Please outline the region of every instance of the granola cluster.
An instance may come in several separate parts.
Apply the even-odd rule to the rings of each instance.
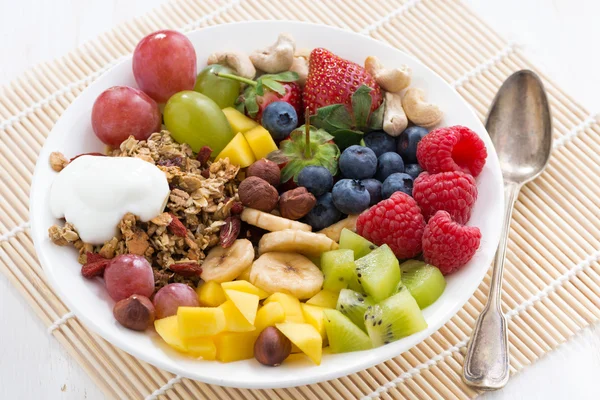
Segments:
[[[152,163],[165,172],[171,190],[165,212],[147,222],[142,222],[134,214],[125,214],[118,227],[119,234],[102,245],[94,246],[81,240],[73,225],[66,223],[62,226],[53,225],[49,230],[49,237],[55,244],[63,246],[71,244],[79,250],[79,263],[86,264],[88,252],[97,253],[101,256],[109,259],[121,254],[131,253],[145,256],[153,266],[156,287],[160,288],[168,283],[179,282],[195,285],[199,282],[199,275],[189,271],[199,270],[207,250],[219,243],[219,233],[234,206],[239,202],[237,192],[239,167],[231,164],[226,159],[210,163],[203,154],[195,155],[188,145],[175,142],[168,131],[155,133],[143,142],[131,137],[123,142],[119,148],[108,152],[108,156],[119,157],[137,157]],[[54,152],[50,159],[62,167],[66,166],[66,158]]]

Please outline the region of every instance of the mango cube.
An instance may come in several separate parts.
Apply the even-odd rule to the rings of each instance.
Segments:
[[[177,315],[164,318],[155,320],[154,325],[156,331],[166,343],[177,350],[182,352],[186,352],[186,348],[180,335],[179,336],[178,320]]]
[[[198,295],[200,303],[205,306],[216,307],[224,303],[226,300],[225,294],[221,286],[217,283],[213,281],[209,281],[200,284],[197,288],[196,291]]]
[[[216,358],[222,362],[230,362],[252,358],[254,355],[254,345],[257,335],[255,332],[246,332],[242,333],[226,332],[227,333],[222,333],[214,337],[214,340],[217,350]]]
[[[222,309],[225,316],[226,324],[225,330],[229,332],[244,332],[253,331],[256,329],[246,318],[231,300],[227,300],[227,301],[218,307]]]
[[[199,337],[201,338],[187,339],[182,339],[187,353],[194,357],[200,357],[206,360],[215,360],[217,351],[215,343],[211,337]]]
[[[258,295],[261,300],[269,296],[269,293],[255,286],[246,280],[235,280],[237,281],[226,282],[222,282],[221,287],[225,290],[235,290],[247,293]]]
[[[213,307],[179,307],[177,313],[178,325],[179,333],[182,338],[194,338],[215,335],[225,330],[226,322],[224,313],[221,308]]]
[[[235,132],[239,132],[243,133],[255,127],[259,126],[259,124],[236,109],[232,107],[227,107],[222,110],[226,117],[234,133]]]
[[[336,309],[337,301],[339,294],[331,291],[326,290],[322,290],[311,298],[305,302],[307,304],[327,308]]]
[[[285,322],[276,325],[277,328],[295,345],[312,360],[316,364],[320,366],[322,354],[322,338],[320,333],[310,324],[302,323]]]
[[[257,126],[244,133],[244,137],[245,137],[253,152],[256,159],[259,160],[266,157],[270,153],[278,149],[278,148],[270,133],[262,126]]]
[[[327,337],[324,320],[324,315],[322,307],[301,303],[301,306],[303,313],[304,318],[306,322],[314,327],[320,334],[324,342]]]
[[[277,302],[283,307],[285,315],[285,320],[287,321],[300,323],[304,322],[302,310],[298,299],[288,294],[278,292],[273,294],[266,299],[263,304],[265,305],[273,302]]]
[[[257,312],[259,300],[259,296],[254,294],[248,293],[243,292],[235,290],[225,290],[226,297],[230,300],[246,319],[250,324],[254,324]]]
[[[276,323],[281,323],[285,321],[285,313],[283,308],[280,303],[276,302],[272,302],[262,306],[258,311],[255,321],[255,325],[257,332],[262,332],[266,327],[271,326],[275,326]]]
[[[242,133],[238,133],[217,156],[214,160],[221,160],[219,159],[229,158],[229,161],[233,164],[238,165],[242,168],[245,168],[251,165],[256,160],[253,151]]]

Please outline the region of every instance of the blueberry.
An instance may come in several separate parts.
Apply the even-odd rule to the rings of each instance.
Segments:
[[[261,122],[262,126],[269,131],[274,140],[279,141],[287,138],[292,131],[298,126],[298,117],[296,111],[293,106],[286,102],[280,101],[269,103],[269,105],[263,111]]]
[[[382,200],[381,190],[382,188],[382,183],[376,179],[366,179],[361,181],[362,184],[370,194],[370,201],[369,205],[371,206],[377,203]]]
[[[406,173],[415,179],[416,179],[423,170],[420,166],[419,164],[406,164],[405,166],[405,170],[404,172]]]
[[[378,162],[377,171],[375,177],[378,180],[382,182],[390,175],[394,173],[403,172],[405,169],[403,160],[401,156],[394,152],[387,152],[378,157]]]
[[[383,153],[396,151],[396,142],[395,138],[382,131],[376,131],[368,134],[364,136],[364,140],[365,146],[373,150],[377,157],[381,156]]]
[[[403,159],[407,164],[417,163],[417,146],[420,141],[424,136],[428,134],[428,130],[425,128],[417,126],[413,126],[404,130],[400,135],[398,139],[397,150],[398,153]]]
[[[333,186],[333,177],[331,173],[327,168],[320,166],[307,166],[302,169],[298,175],[298,185],[306,188],[310,192],[317,197],[331,190]]]
[[[357,145],[353,145],[344,150],[339,159],[339,166],[344,177],[352,179],[365,179],[373,177],[375,174],[377,166],[377,158],[374,152],[370,148]]]
[[[370,195],[366,188],[362,185],[361,181],[349,179],[342,179],[335,184],[332,191],[333,201],[338,210],[345,214],[357,214],[369,207],[370,199]]]
[[[311,210],[304,218],[304,222],[312,226],[313,231],[318,231],[337,222],[341,217],[341,212],[334,206],[332,194],[328,192],[318,197],[315,205]]]
[[[387,199],[395,192],[400,191],[412,196],[413,182],[413,178],[409,175],[405,173],[394,173],[389,176],[383,183],[382,188],[382,194],[383,198]]]

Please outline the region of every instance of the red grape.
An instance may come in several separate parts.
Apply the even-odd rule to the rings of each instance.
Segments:
[[[116,302],[129,297],[134,294],[145,296],[149,298],[153,294],[155,285],[153,271],[149,262],[142,256],[130,254],[118,255],[113,259],[104,272],[104,278],[106,287],[109,294]]]
[[[153,133],[161,130],[161,114],[157,103],[142,91],[128,86],[116,86],[108,89],[99,95],[92,108],[92,127],[97,137],[106,144],[117,147],[131,135],[140,140],[145,140]]]
[[[156,313],[156,318],[159,319],[171,316],[176,315],[178,307],[183,306],[197,307],[200,306],[197,294],[190,286],[182,283],[171,283],[161,288],[155,295],[153,301]]]
[[[190,40],[184,35],[178,32],[170,30],[162,30],[150,34],[142,39],[135,48],[133,55],[133,71],[136,82],[142,90],[159,103],[164,103],[175,93],[186,90],[192,90],[195,84],[196,76],[196,53]]]

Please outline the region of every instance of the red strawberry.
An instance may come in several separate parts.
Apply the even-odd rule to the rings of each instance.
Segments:
[[[283,101],[288,103],[294,107],[300,120],[303,114],[302,105],[301,90],[297,83],[292,82],[282,84],[285,89],[285,93],[283,96],[276,92],[267,89],[262,96],[256,94],[256,102],[258,105],[258,113],[252,118],[260,122],[262,117],[263,110],[271,103],[277,101]]]
[[[345,104],[348,108],[352,108],[351,98],[355,91],[363,84],[373,89],[370,93],[372,100],[371,111],[375,110],[382,104],[382,94],[381,89],[372,76],[361,66],[353,62],[344,59],[323,48],[316,48],[311,52],[309,62],[309,72],[303,94],[304,104],[309,107],[311,114],[315,114],[318,108],[334,104]]]

